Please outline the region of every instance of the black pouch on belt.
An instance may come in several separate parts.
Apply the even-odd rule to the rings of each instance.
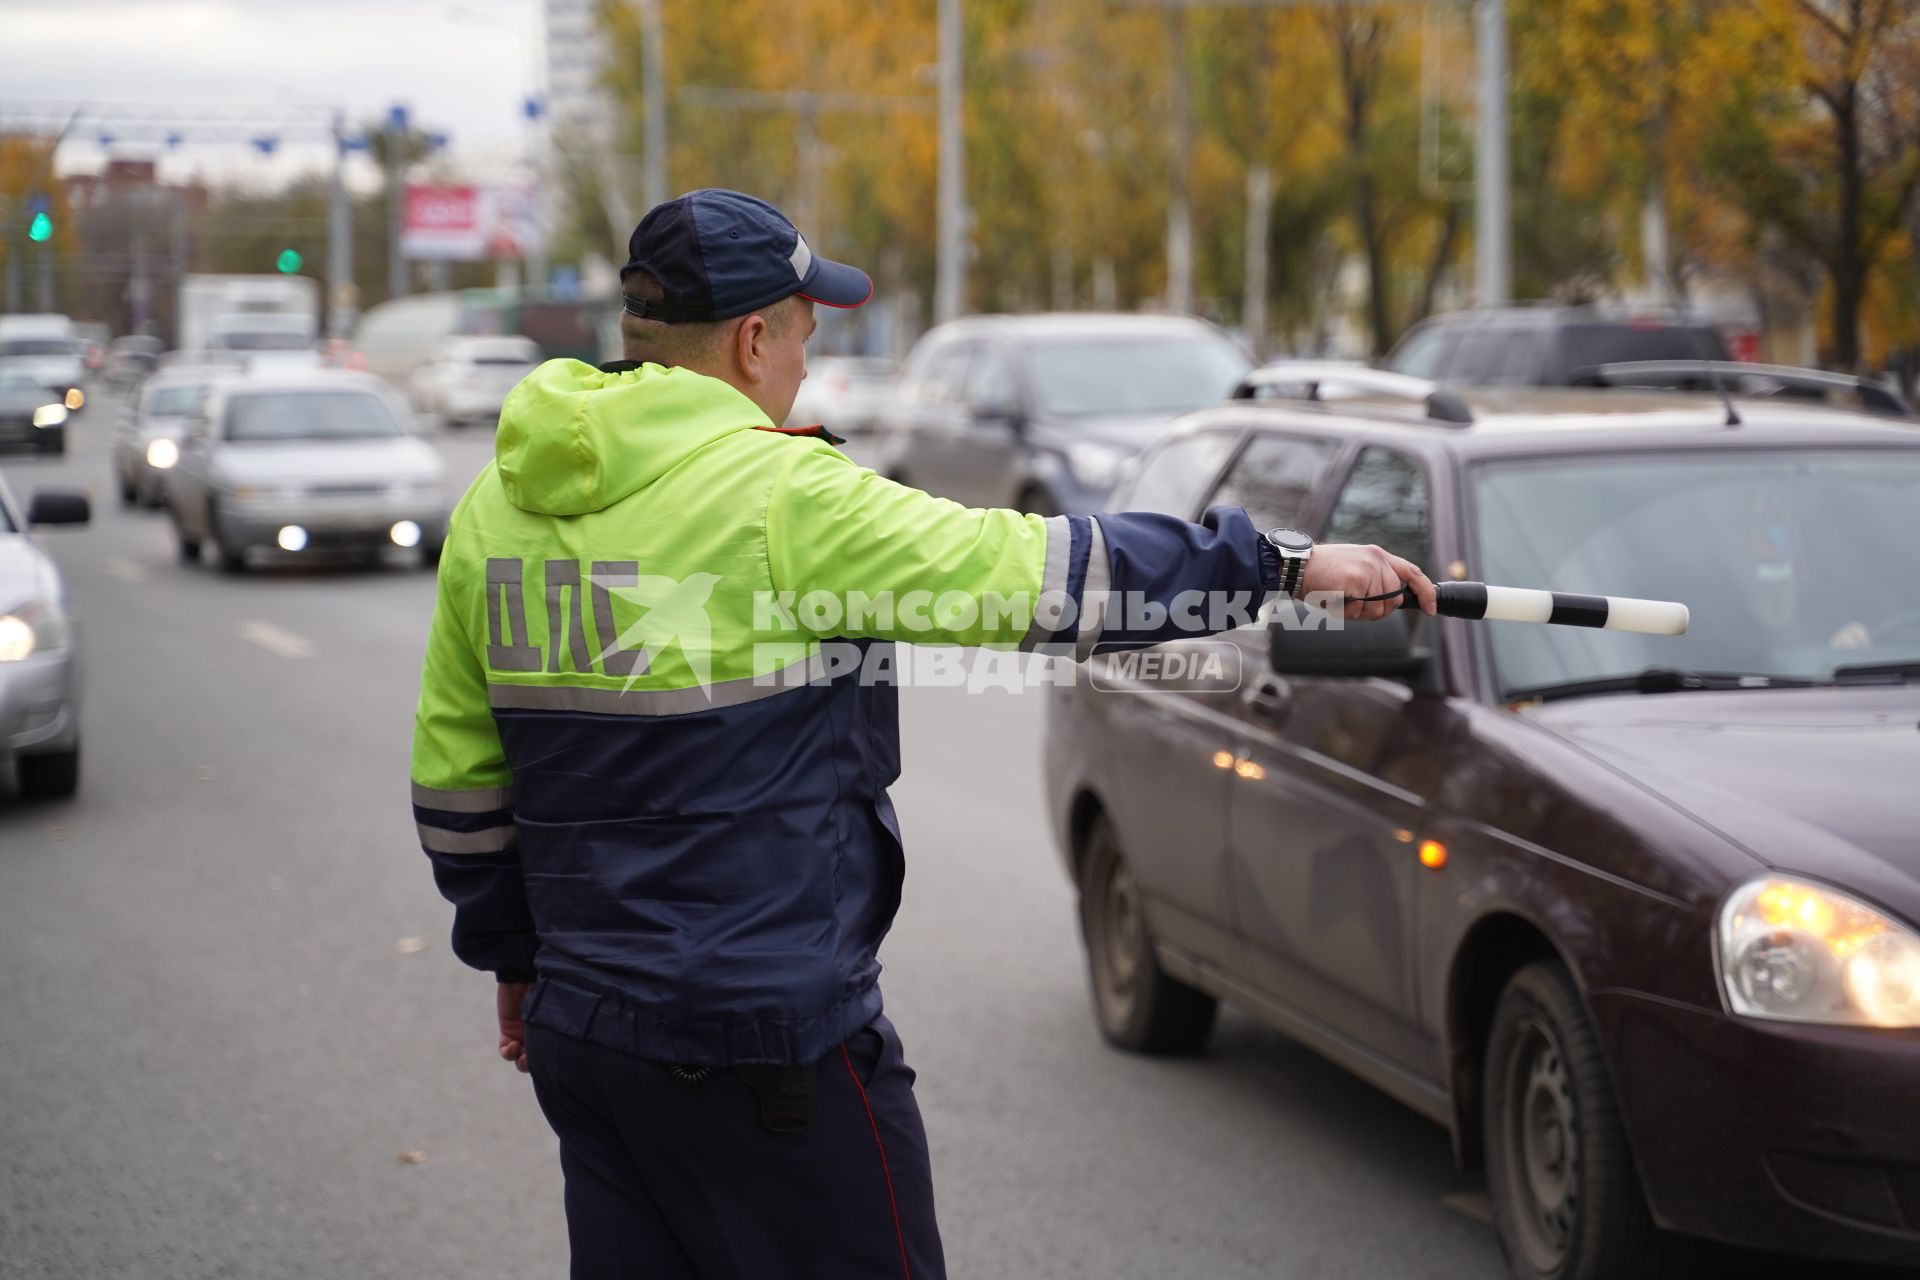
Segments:
[[[799,1066],[741,1066],[735,1068],[736,1074],[752,1088],[759,1098],[763,1125],[771,1133],[786,1134],[805,1132],[810,1126],[816,1075],[814,1064]]]

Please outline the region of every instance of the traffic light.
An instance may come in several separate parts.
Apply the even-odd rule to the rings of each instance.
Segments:
[[[279,254],[276,261],[277,270],[282,273],[289,274],[299,273],[303,263],[302,255],[296,250],[292,248],[285,248]]]
[[[30,240],[37,243],[42,243],[47,241],[51,238],[53,231],[52,221],[48,213],[43,210],[35,213],[30,222],[28,234]]]

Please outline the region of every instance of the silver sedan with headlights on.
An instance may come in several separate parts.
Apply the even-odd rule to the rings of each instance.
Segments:
[[[0,479],[0,764],[10,757],[16,760],[20,790],[29,797],[59,797],[74,794],[79,774],[78,662],[61,579],[56,567],[28,533],[29,526],[85,524],[91,516],[84,494],[40,492],[24,514]]]
[[[126,403],[112,433],[110,455],[123,505],[161,506],[164,474],[178,462],[188,423],[213,379],[232,372],[223,369],[182,367],[151,376]]]
[[[70,412],[60,395],[48,390],[40,379],[27,371],[0,366],[0,445],[22,445],[44,452],[64,452],[65,431]]]
[[[367,375],[322,370],[287,374],[256,374],[213,382],[189,422],[176,465],[165,472],[165,496],[184,561],[198,562],[204,544],[212,544],[224,569],[238,573],[255,549],[299,555],[332,549],[372,556],[388,546],[416,551],[427,566],[437,563],[452,505],[440,456],[417,435],[408,410],[383,381]]]

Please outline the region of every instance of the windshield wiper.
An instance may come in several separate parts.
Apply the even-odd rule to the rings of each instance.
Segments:
[[[1690,671],[1660,667],[1649,667],[1640,672],[1543,685],[1508,692],[1506,698],[1508,702],[1544,701],[1597,694],[1623,692],[1654,694],[1698,690],[1727,690],[1812,687],[1825,682],[1804,677],[1761,673],[1715,672]]]
[[[1911,659],[1878,663],[1843,664],[1834,668],[1833,679],[1836,684],[1879,683],[1900,683],[1907,679],[1920,678],[1920,660]]]

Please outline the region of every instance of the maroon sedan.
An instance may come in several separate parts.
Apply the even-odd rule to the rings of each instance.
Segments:
[[[1737,426],[1717,399],[1625,392],[1494,392],[1425,402],[1237,403],[1191,417],[1141,461],[1120,503],[1189,517],[1216,503],[1246,506],[1261,527],[1296,527],[1324,541],[1378,543],[1448,578],[1687,602],[1694,626],[1681,638],[1412,616],[1334,629],[1293,605],[1223,639],[1179,643],[1192,662],[1102,660],[1052,704],[1046,753],[1055,825],[1080,897],[1096,1017],[1111,1042],[1145,1052],[1197,1050],[1223,998],[1280,1028],[1451,1129],[1460,1160],[1486,1168],[1502,1247],[1515,1277],[1651,1277],[1681,1234],[1815,1258],[1920,1264],[1920,507],[1920,432],[1911,423],[1777,401],[1741,402]]]

